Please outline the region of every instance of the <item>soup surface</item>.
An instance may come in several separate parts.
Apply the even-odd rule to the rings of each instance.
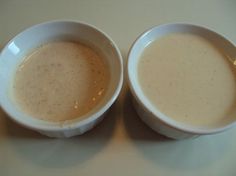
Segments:
[[[236,82],[235,69],[233,65],[229,60],[224,53],[217,49],[212,43],[205,39],[194,34],[184,33],[176,33],[166,35],[150,43],[144,50],[140,58],[138,66],[138,78],[143,92],[150,101],[154,107],[158,109],[163,113],[175,120],[186,124],[193,125],[207,126],[216,125],[221,123],[225,123],[235,117],[236,101]]]
[[[18,69],[16,73],[15,79],[13,84],[14,96],[17,102],[23,110],[33,117],[49,121],[63,121],[73,119],[83,115],[87,113],[99,103],[106,91],[109,83],[109,69],[103,57],[96,51],[84,44],[65,41],[61,41],[59,42],[52,42],[41,46],[28,55]]]

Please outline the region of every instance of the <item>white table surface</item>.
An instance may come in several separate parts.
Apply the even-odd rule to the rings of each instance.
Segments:
[[[107,175],[118,176],[125,175],[132,176],[155,175],[200,176],[236,176],[236,128],[220,134],[181,141],[170,140],[155,133],[140,121],[131,104],[126,81],[120,96],[105,119],[93,130],[81,136],[65,139],[51,139],[24,128],[14,123],[0,110],[0,176],[27,176],[31,175],[38,176],[72,176],[79,175],[100,176]],[[0,49],[4,46],[6,42],[19,32],[33,24],[56,19],[66,19],[83,21],[96,26],[109,35],[120,48],[125,62],[129,47],[140,33],[155,25],[172,22],[188,22],[207,26],[229,38],[232,42],[236,43],[236,0],[230,0],[145,0],[128,1],[122,0],[67,0],[0,0]]]

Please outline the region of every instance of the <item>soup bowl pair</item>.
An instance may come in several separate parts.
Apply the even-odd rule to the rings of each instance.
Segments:
[[[81,22],[65,21],[54,21],[37,25],[27,29],[12,39],[2,50],[0,58],[0,101],[2,109],[8,114],[10,118],[22,125],[29,128],[51,137],[69,137],[81,134],[93,128],[97,123],[101,121],[106,113],[117,98],[121,90],[123,79],[123,64],[122,57],[118,48],[109,36],[100,30],[93,26]],[[66,121],[60,122],[53,122],[41,120],[30,116],[22,110],[15,101],[11,90],[12,82],[18,66],[23,60],[25,55],[31,50],[54,39],[59,40],[63,40],[84,41],[90,43],[101,51],[107,60],[108,66],[111,71],[110,74],[111,79],[106,93],[100,103],[88,113],[81,117]],[[151,105],[150,101],[145,95],[138,80],[138,65],[141,54],[149,43],[171,33],[180,32],[184,32],[196,34],[214,43],[232,58],[236,57],[236,53],[234,44],[221,35],[204,27],[188,24],[178,24],[168,24],[154,27],[140,35],[133,44],[128,54],[127,72],[128,82],[133,98],[133,104],[140,118],[150,127],[155,131],[169,137],[176,139],[181,139],[199,136],[199,135],[212,134],[224,131],[235,125],[235,120],[220,125],[216,127],[198,126],[191,126],[187,124],[182,124],[174,120],[161,112],[158,108]]]

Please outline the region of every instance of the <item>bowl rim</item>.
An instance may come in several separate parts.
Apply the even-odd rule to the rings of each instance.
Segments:
[[[2,53],[6,50],[10,43],[11,43],[18,37],[36,28],[43,27],[43,26],[59,24],[70,25],[81,25],[89,28],[97,32],[110,42],[117,56],[118,63],[117,67],[119,67],[120,73],[118,73],[119,77],[117,83],[117,87],[113,91],[111,95],[98,110],[93,113],[89,115],[85,114],[83,117],[85,118],[76,118],[71,120],[60,122],[55,122],[42,120],[30,117],[25,113],[21,111],[16,110],[18,114],[22,115],[26,115],[32,119],[36,123],[32,123],[26,120],[24,120],[20,117],[14,117],[13,112],[6,107],[4,102],[2,102],[2,98],[0,98],[0,108],[6,113],[9,118],[18,123],[30,129],[36,130],[40,130],[50,132],[62,132],[69,131],[75,129],[80,128],[97,120],[109,109],[118,97],[121,91],[124,77],[123,72],[123,58],[119,49],[115,42],[111,38],[111,37],[100,29],[95,26],[82,21],[70,20],[52,20],[36,24],[26,28],[17,34],[11,39],[7,42],[0,52],[0,58],[2,57]]]
[[[155,111],[151,108],[141,99],[140,95],[137,91],[137,84],[134,84],[131,74],[131,68],[130,70],[131,64],[132,56],[131,56],[134,49],[138,42],[149,33],[155,30],[159,30],[159,29],[164,27],[181,26],[196,28],[212,33],[213,35],[221,37],[224,40],[228,42],[233,46],[235,46],[233,42],[223,35],[218,33],[213,30],[208,28],[208,27],[202,25],[190,23],[176,22],[178,23],[166,23],[158,25],[156,25],[146,30],[138,36],[131,46],[128,53],[128,58],[126,68],[126,74],[128,82],[129,87],[133,96],[142,107],[150,114],[152,114],[153,117],[158,120],[165,125],[175,130],[185,132],[185,133],[197,135],[210,134],[218,133],[226,130],[236,125],[236,120],[220,127],[211,127],[208,129],[190,125],[185,124],[177,122],[161,112],[157,107]],[[157,114],[156,112],[158,112],[158,116]]]

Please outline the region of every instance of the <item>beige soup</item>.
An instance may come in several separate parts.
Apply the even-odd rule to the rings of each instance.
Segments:
[[[173,34],[169,34],[149,44],[141,55],[138,67],[138,76],[143,92],[153,105],[163,113],[177,121],[190,125],[211,126],[226,122],[235,117],[236,101],[236,84],[235,69],[223,52],[219,51],[212,43],[201,37],[193,34],[183,33],[175,33]]]
[[[99,103],[106,91],[109,81],[109,70],[104,60],[96,51],[85,45],[78,43],[68,42],[62,41],[64,42],[54,42],[46,44],[40,47],[27,56],[24,61],[19,67],[14,80],[14,94],[16,101],[26,113],[37,118],[50,121],[61,121],[73,119],[83,115],[87,113]]]

